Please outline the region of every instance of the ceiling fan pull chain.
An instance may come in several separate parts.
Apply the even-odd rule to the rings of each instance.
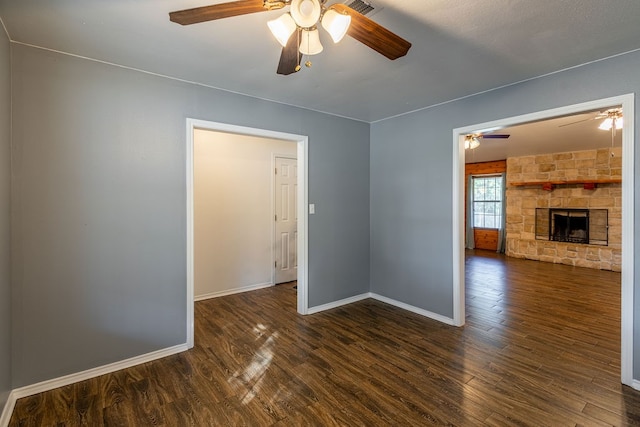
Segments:
[[[294,67],[295,72],[299,72],[301,68],[300,64],[302,59],[302,54],[300,51],[299,47],[301,42],[300,37],[301,32],[298,28],[296,31],[297,42],[296,47],[297,45],[296,55],[297,59],[295,69]]]
[[[617,116],[613,116],[611,130],[611,146],[613,149],[614,145],[614,139],[616,135],[617,125],[616,120],[617,122]],[[613,156],[613,151],[612,154]]]
[[[307,42],[307,52],[310,52],[310,32],[308,31],[306,32],[307,36],[306,40]],[[309,58],[310,56],[311,55],[307,55],[307,61],[305,61],[305,65],[308,69],[309,68],[312,66],[312,63]]]
[[[614,139],[616,131],[615,126],[615,118],[611,129],[611,142],[610,157],[614,157],[614,151],[613,153],[614,143]]]

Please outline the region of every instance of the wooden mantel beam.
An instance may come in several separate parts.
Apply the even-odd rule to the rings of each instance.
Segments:
[[[543,190],[552,191],[556,185],[582,185],[585,190],[594,190],[598,184],[618,184],[622,182],[622,178],[608,178],[606,179],[582,180],[551,181],[538,181],[516,182],[509,182],[508,186],[514,187],[535,186],[541,186]]]

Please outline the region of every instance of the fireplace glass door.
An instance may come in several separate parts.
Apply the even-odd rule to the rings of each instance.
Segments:
[[[567,210],[557,209],[549,209],[549,218],[550,232],[549,239],[555,241],[575,243],[589,243],[589,209],[571,209]]]
[[[538,240],[545,240],[572,243],[576,243],[608,246],[608,209],[591,209],[549,208],[536,208],[535,213],[535,238]]]

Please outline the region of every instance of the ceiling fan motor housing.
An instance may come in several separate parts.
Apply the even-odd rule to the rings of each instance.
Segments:
[[[292,0],[290,10],[291,15],[299,27],[306,28],[313,27],[318,21],[320,17],[322,9],[319,0]]]

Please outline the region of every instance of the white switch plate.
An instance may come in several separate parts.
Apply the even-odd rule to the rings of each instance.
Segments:
[[[315,214],[315,204],[309,204],[309,214]]]

